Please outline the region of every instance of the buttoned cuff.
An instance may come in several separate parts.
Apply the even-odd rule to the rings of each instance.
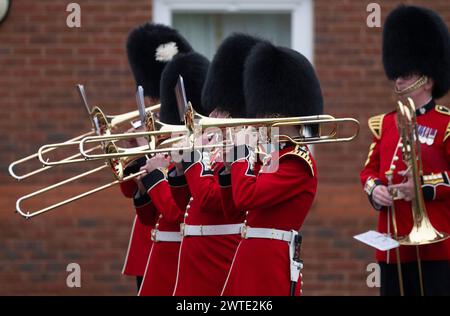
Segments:
[[[382,206],[376,203],[373,198],[373,192],[375,188],[379,185],[383,185],[382,184],[381,180],[372,178],[368,178],[365,184],[364,189],[368,197],[369,201],[373,207],[374,209],[378,211],[382,209]]]

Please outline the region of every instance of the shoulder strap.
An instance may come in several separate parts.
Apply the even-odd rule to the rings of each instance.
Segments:
[[[435,108],[436,111],[441,114],[445,115],[450,116],[450,110],[448,107],[440,105],[436,105]],[[449,122],[446,129],[444,139],[444,143],[449,137],[450,139],[450,122]]]
[[[278,158],[281,159],[284,157],[289,156],[294,156],[298,157],[304,161],[306,162],[310,169],[312,177],[313,176],[315,175],[314,168],[311,156],[309,151],[305,146],[297,145],[292,151],[285,153]]]
[[[435,110],[439,113],[450,116],[450,109],[448,107],[440,105],[436,105],[435,108]]]
[[[379,140],[381,137],[382,131],[382,127],[383,121],[385,114],[381,114],[383,115],[379,115],[371,117],[368,121],[368,124],[369,128],[374,136]]]

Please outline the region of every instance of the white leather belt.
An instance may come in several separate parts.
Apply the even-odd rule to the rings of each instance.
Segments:
[[[156,229],[152,229],[151,234],[151,238],[153,242],[181,242],[182,238],[180,232],[162,231],[160,231]]]
[[[243,239],[256,238],[271,239],[289,242],[291,241],[293,232],[291,231],[287,231],[275,229],[265,228],[254,228],[247,226],[243,226],[241,231],[241,235]]]
[[[236,224],[214,225],[187,225],[183,224],[181,227],[181,231],[183,236],[204,236],[227,235],[232,235],[236,234],[236,235],[240,234],[243,224]]]
[[[276,229],[264,228],[254,228],[243,225],[241,232],[242,239],[256,238],[260,238],[267,239],[284,241],[288,243],[289,247],[290,273],[290,278],[292,282],[298,282],[301,271],[303,268],[303,262],[300,258],[300,250],[299,248],[301,243],[295,242],[298,238],[299,233],[295,230],[289,231],[280,230]],[[303,282],[300,284],[303,285]]]

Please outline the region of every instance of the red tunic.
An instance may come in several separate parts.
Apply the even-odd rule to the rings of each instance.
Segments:
[[[290,146],[272,154],[272,160],[277,159],[278,163],[278,171],[271,173],[266,173],[267,167],[263,167],[259,161],[255,162],[252,169],[252,160],[248,152],[245,158],[239,159],[232,164],[231,179],[234,202],[238,210],[247,210],[247,226],[257,228],[271,228],[289,231],[294,230],[299,231],[315,197],[317,186],[317,175],[315,163],[306,147],[298,147]],[[288,296],[290,292],[290,264],[288,243],[283,240],[256,239],[243,239],[240,243],[222,295],[243,296]]]
[[[183,219],[183,210],[187,203],[189,196],[189,192],[186,185],[177,185],[177,179],[170,183],[175,185],[171,188],[163,172],[159,170],[154,170],[142,180],[159,214],[159,218],[156,226],[159,231],[176,232],[180,233],[180,225]],[[173,294],[176,279],[177,271],[180,242],[168,242],[160,241],[153,244],[148,260],[146,270],[140,291],[138,295],[143,296],[168,296]]]
[[[421,154],[423,165],[423,189],[427,213],[433,226],[439,231],[450,233],[450,185],[448,177],[450,168],[450,111],[443,107],[435,106],[433,101],[424,107],[425,114],[418,113],[417,122],[419,126],[427,127],[431,135],[437,132],[431,145],[421,144]],[[374,135],[373,142],[365,168],[361,171],[361,181],[364,187],[369,179],[379,184],[387,185],[385,172],[389,170],[394,153],[400,137],[397,128],[395,111],[391,113],[371,118],[368,123]],[[395,204],[398,236],[404,236],[410,233],[413,223],[411,207],[411,203],[403,200],[395,200]],[[419,246],[421,260],[450,260],[450,239],[439,243]],[[378,231],[382,233],[393,233],[390,213],[386,207],[377,206],[371,199],[371,192],[368,192],[372,205],[380,211],[378,217]],[[416,261],[416,247],[410,246],[400,246],[400,257],[402,262]],[[378,261],[391,263],[396,263],[395,249],[387,252],[376,251],[376,257]],[[406,166],[401,159],[401,150],[396,153],[400,159],[395,163],[396,167],[395,172],[405,170]],[[394,172],[393,184],[401,183],[404,178]]]
[[[150,236],[151,230],[154,226],[156,221],[156,211],[153,205],[147,195],[140,197],[136,196],[137,191],[137,187],[134,181],[131,180],[120,184],[120,187],[125,196],[129,198],[134,197],[134,205],[136,210],[136,214],[131,232],[128,248],[122,272],[124,275],[135,276],[143,276],[145,271],[146,264],[152,243]]]
[[[240,239],[240,235],[202,236],[190,236],[184,237],[180,251],[179,268],[174,296],[216,296],[220,295]],[[227,218],[222,207],[221,192],[218,180],[219,171],[223,168],[223,163],[209,162],[207,156],[196,151],[191,163],[185,163],[185,176],[192,195],[192,200],[189,204],[188,215],[185,219],[185,224],[192,225],[215,225],[238,224],[243,222],[238,218],[231,219]]]

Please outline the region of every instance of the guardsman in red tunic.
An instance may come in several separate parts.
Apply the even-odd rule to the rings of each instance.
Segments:
[[[166,26],[156,24],[146,23],[136,28],[130,32],[127,42],[127,51],[129,62],[137,85],[143,86],[145,96],[149,99],[151,104],[159,104],[160,94],[160,85],[161,75],[165,67],[172,57],[179,52],[188,52],[192,50],[190,44],[174,30]],[[134,203],[137,213],[133,226],[124,267],[123,274],[136,276],[139,290],[145,270],[149,253],[152,243],[150,237],[151,231],[155,223],[155,209],[140,181],[131,180],[121,184],[121,188],[125,197],[134,198]],[[145,164],[146,158],[141,158],[125,169],[126,174],[135,173]],[[138,141],[128,142],[128,147],[139,146]]]
[[[263,145],[265,154],[256,156],[255,149],[257,143],[246,142],[250,135],[245,131],[236,134],[234,152],[228,152],[226,156],[235,158],[231,165],[231,185],[234,203],[239,212],[244,211],[246,216],[245,224],[242,230],[242,240],[239,245],[222,294],[228,296],[286,296],[300,293],[300,262],[293,259],[299,231],[307,215],[315,197],[317,185],[317,172],[314,160],[307,146],[298,146],[292,143],[280,143],[278,148],[267,144]],[[254,47],[246,61],[244,76],[244,91],[248,117],[262,118],[322,115],[323,101],[319,82],[310,62],[301,54],[288,48],[276,47],[269,43],[261,43]],[[299,128],[294,126],[280,128],[280,133],[299,137]]]
[[[153,295],[168,296],[173,294],[176,279],[180,244],[182,237],[180,230],[180,225],[183,221],[184,212],[190,197],[190,192],[185,180],[181,163],[170,166],[170,157],[160,154],[150,158],[142,169],[148,172],[141,180],[158,212],[159,218],[152,232],[153,245],[148,259],[147,268],[139,295],[144,296]],[[179,74],[183,77],[186,89],[187,97],[196,104],[200,104],[201,92],[209,66],[209,61],[203,56],[194,52],[183,54],[177,54],[164,70],[161,79],[161,102],[160,119],[164,124],[179,125],[181,121],[178,111],[175,93],[175,88]],[[200,109],[200,113],[204,112]]]
[[[180,224],[183,219],[183,213],[182,211],[187,204],[189,196],[188,188],[180,182],[180,177],[167,177],[165,173],[168,168],[172,174],[176,172],[173,166],[169,166],[169,161],[163,161],[161,156],[157,156],[158,160],[153,158],[142,168],[148,168],[149,174],[141,180],[147,189],[148,195],[152,200],[157,210],[158,218],[155,227],[152,231],[151,236],[153,243],[147,263],[142,285],[139,292],[138,296],[167,296],[172,295],[175,283],[180,242],[182,237],[180,233]],[[158,167],[163,165],[166,162],[165,168]]]
[[[400,6],[390,13],[385,23],[383,37],[383,60],[387,77],[395,82],[394,89],[399,99],[412,98],[415,103],[423,168],[422,187],[427,213],[434,228],[441,232],[450,233],[450,112],[448,107],[441,105],[435,101],[445,95],[450,87],[450,39],[447,26],[435,12],[424,8],[411,6]],[[391,207],[394,203],[397,229],[397,237],[409,235],[413,225],[411,201],[414,197],[414,187],[410,174],[405,172],[406,166],[402,160],[401,145],[395,111],[390,113],[376,116],[369,119],[369,127],[373,135],[373,140],[365,167],[361,173],[361,181],[372,205],[378,212],[378,232],[394,235]],[[436,243],[418,246],[400,246],[399,253],[403,286],[405,295],[421,295],[418,262],[421,264],[424,295],[450,295],[450,239]],[[396,249],[388,251],[377,251],[376,256],[381,268],[381,295],[399,295],[400,291]],[[389,186],[385,173],[391,169],[391,165],[395,166],[394,170],[393,185]],[[391,198],[390,189],[396,189],[403,198],[395,201]]]
[[[156,210],[145,191],[138,188],[138,181],[129,180],[120,184],[121,190],[125,197],[129,198],[133,198],[134,206],[136,210],[136,215],[134,220],[129,242],[128,248],[122,272],[125,275],[137,277],[137,288],[139,290],[145,270],[148,257],[152,243],[150,236],[151,231],[155,225],[156,219]],[[125,169],[125,176],[139,171],[142,161],[136,161]]]
[[[223,208],[218,175],[223,168],[223,163],[217,151],[199,150],[191,153],[189,161],[183,162],[185,175],[192,197],[186,209],[184,224],[182,230],[184,238],[181,246],[176,288],[173,295],[180,296],[216,296],[220,295],[240,239],[240,231],[243,219],[238,217],[232,218],[227,217]],[[243,71],[245,59],[253,46],[261,40],[242,34],[234,34],[225,40],[218,49],[210,68],[202,95],[202,101],[203,107],[211,112],[210,117],[222,118],[227,117],[244,117],[245,109],[243,90]]]

